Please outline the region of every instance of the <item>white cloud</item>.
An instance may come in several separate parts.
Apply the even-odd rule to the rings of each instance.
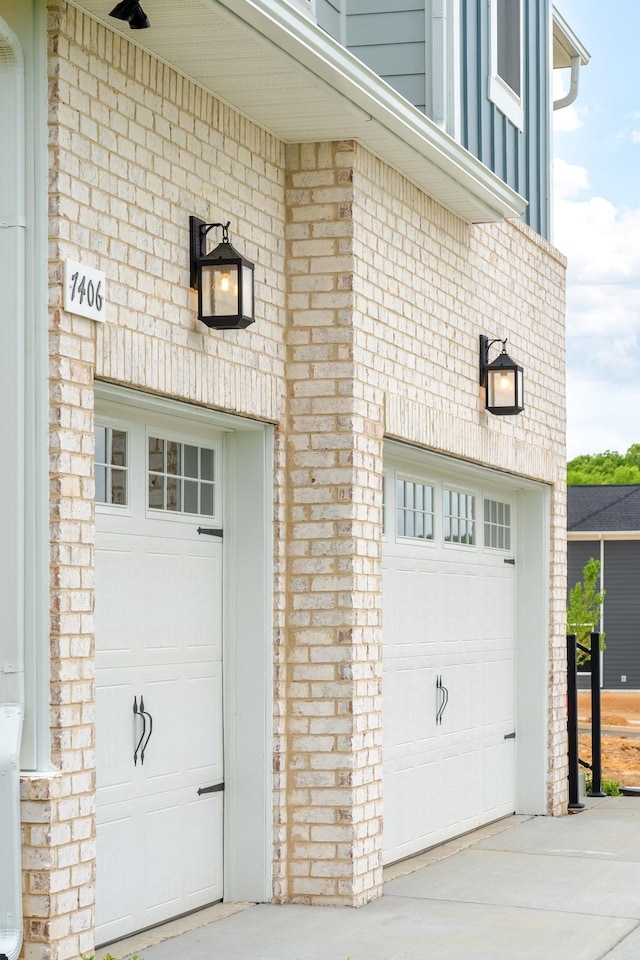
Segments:
[[[568,376],[568,417],[570,428],[568,433],[567,456],[569,460],[581,454],[591,454],[613,449],[623,454],[634,443],[640,442],[640,427],[636,413],[638,406],[638,391],[632,387],[614,387],[605,380],[587,377],[570,372]]]
[[[553,110],[553,128],[554,132],[572,132],[581,128],[584,124],[581,114],[573,104],[569,106],[558,110]]]
[[[590,195],[588,171],[584,168],[557,160],[554,165],[556,201],[554,205],[555,227],[554,243],[568,256],[567,296],[569,457],[609,449],[624,451],[633,443],[640,442],[640,250],[640,210],[618,207],[605,197]]]
[[[573,196],[589,188],[589,180],[586,168],[569,163],[557,157],[553,162],[554,193],[556,201]]]

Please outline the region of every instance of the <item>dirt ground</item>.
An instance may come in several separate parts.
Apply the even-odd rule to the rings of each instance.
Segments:
[[[618,780],[623,786],[640,786],[640,691],[607,691],[601,693],[601,715],[603,732],[602,741],[602,779]],[[590,731],[591,707],[589,691],[579,691],[578,696],[579,734],[579,755],[582,760],[591,763],[591,736]]]

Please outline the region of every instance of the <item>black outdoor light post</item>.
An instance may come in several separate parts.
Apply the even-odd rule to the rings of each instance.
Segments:
[[[220,329],[244,329],[254,322],[254,265],[235,250],[229,241],[229,223],[206,223],[191,215],[190,220],[190,286],[198,291],[198,318],[209,327]],[[216,228],[222,229],[222,240],[211,252],[206,252],[206,238],[209,232]]]
[[[523,368],[513,361],[506,352],[506,339],[490,339],[484,335],[480,335],[480,384],[485,387],[485,408],[494,415],[515,415],[520,413],[524,410],[523,393]],[[493,361],[489,362],[489,349],[496,343],[502,343],[502,351]]]

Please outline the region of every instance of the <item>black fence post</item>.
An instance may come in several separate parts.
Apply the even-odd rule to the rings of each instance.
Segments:
[[[578,715],[577,692],[577,662],[576,637],[573,633],[566,636],[567,644],[567,727],[568,733],[569,797],[568,810],[580,810],[584,808],[584,804],[579,801],[578,750]]]
[[[607,794],[602,792],[601,783],[602,758],[601,753],[601,700],[600,637],[599,633],[591,633],[591,721],[592,755],[592,786],[589,797],[603,797]]]

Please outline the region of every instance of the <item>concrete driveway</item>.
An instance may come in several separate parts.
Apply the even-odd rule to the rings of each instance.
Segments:
[[[640,960],[640,798],[606,798],[589,802],[589,807],[579,814],[558,819],[513,817],[387,870],[383,897],[363,908],[223,904],[108,948],[108,952],[120,958],[136,952],[145,960],[375,960],[583,960]]]

